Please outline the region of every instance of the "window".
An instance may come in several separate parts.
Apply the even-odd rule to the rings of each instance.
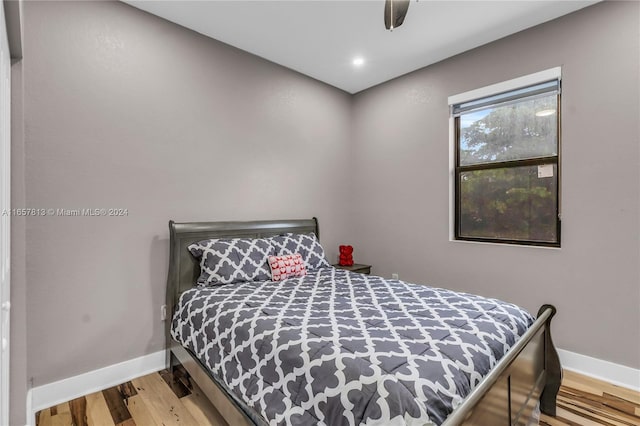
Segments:
[[[465,94],[451,97],[464,100],[451,104],[454,129],[454,238],[464,240],[550,246],[558,247],[560,243],[559,180],[560,78],[556,78],[491,93],[483,89],[469,93],[466,97],[483,92],[482,96],[464,99]],[[544,77],[550,74],[543,72],[529,77]],[[515,85],[527,77],[511,81]]]

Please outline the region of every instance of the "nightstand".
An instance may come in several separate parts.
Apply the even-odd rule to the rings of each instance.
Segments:
[[[333,266],[336,268],[364,274],[370,274],[371,269],[371,265],[359,264],[355,264],[351,266],[344,266],[337,264],[335,264],[331,266]]]

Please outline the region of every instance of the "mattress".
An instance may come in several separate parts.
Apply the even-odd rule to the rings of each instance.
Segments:
[[[269,424],[332,425],[440,425],[535,321],[529,313],[515,305],[479,296],[350,272],[333,268],[320,268],[303,277],[276,282],[267,281],[239,283],[190,289],[181,295],[172,320],[171,333],[174,339],[195,355],[224,387]]]

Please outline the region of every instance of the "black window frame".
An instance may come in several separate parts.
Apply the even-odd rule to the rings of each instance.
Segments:
[[[460,165],[460,125],[461,115],[465,112],[455,113],[457,105],[452,106],[452,113],[454,120],[454,142],[455,146],[454,165],[454,240],[516,245],[551,247],[557,248],[561,247],[561,150],[561,79],[552,79],[557,82],[557,101],[556,116],[557,124],[556,131],[557,155],[505,161],[481,163],[466,165]],[[460,180],[463,173],[472,171],[502,168],[514,168],[528,166],[544,165],[546,164],[554,164],[556,168],[556,177],[557,181],[556,188],[556,233],[557,241],[553,242],[517,239],[462,236],[460,230],[461,219]],[[473,110],[531,99],[536,93],[530,93],[524,95],[505,98],[509,100],[492,103],[484,103],[482,107],[473,108]],[[480,100],[500,95],[499,93],[480,98]],[[533,87],[538,85],[536,83],[526,87]],[[511,90],[503,93],[508,94],[515,90]],[[476,99],[469,102],[476,102]]]

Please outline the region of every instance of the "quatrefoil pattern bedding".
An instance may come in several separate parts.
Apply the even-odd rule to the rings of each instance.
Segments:
[[[269,263],[269,256],[275,256],[300,255],[305,265],[305,269],[310,270],[330,266],[325,257],[324,250],[315,234],[295,234],[289,233],[268,238],[224,238],[203,240],[189,245],[188,249],[195,258],[199,260],[201,273],[197,281],[198,286],[227,284],[240,282],[261,281],[272,279]]]
[[[201,274],[197,281],[197,285],[216,285],[247,281],[262,281],[270,279],[271,275],[268,263],[269,256],[274,254],[274,248],[267,239],[257,239],[232,238],[228,239],[210,239],[191,244],[187,248],[195,258],[200,259]]]
[[[199,358],[222,383],[242,401],[272,425],[296,424],[301,425],[418,425],[441,424],[520,337],[533,322],[532,316],[517,306],[493,299],[329,268],[313,270],[304,277],[280,281],[247,282],[213,287],[193,288],[182,294],[172,321],[172,336]]]
[[[318,240],[315,234],[294,234],[288,233],[288,234],[272,237],[269,239],[278,255],[292,255],[298,253],[301,255],[307,270],[311,270],[330,266],[325,257],[324,249]]]

